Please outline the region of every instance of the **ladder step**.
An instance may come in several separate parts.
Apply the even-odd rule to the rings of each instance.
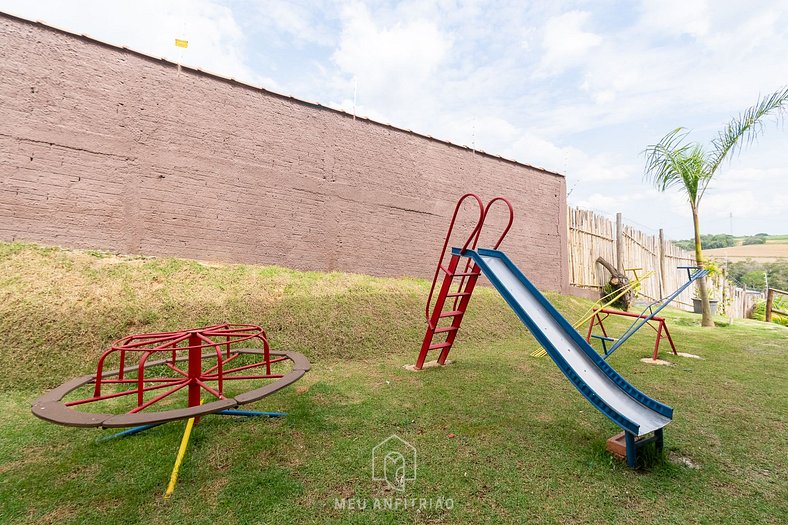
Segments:
[[[476,272],[469,272],[451,273],[447,267],[440,263],[439,267],[441,270],[448,274],[452,277],[478,276],[479,276],[481,272],[480,271]]]
[[[430,345],[429,348],[430,350],[450,347],[453,343],[444,342],[442,343],[438,343]]]
[[[450,332],[458,330],[458,327],[450,326],[447,327],[437,328],[432,332],[436,334],[441,333],[443,333]]]
[[[469,296],[472,294],[469,292],[462,292],[458,293],[451,293],[447,294],[447,297],[460,297]]]
[[[454,317],[462,314],[465,312],[461,311],[457,310],[458,311],[454,311],[442,312],[439,316],[440,318],[449,317]]]

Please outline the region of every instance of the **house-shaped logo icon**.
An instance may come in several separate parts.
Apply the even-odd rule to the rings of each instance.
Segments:
[[[378,481],[384,481],[393,489],[399,492],[405,491],[405,481],[414,481],[416,477],[417,454],[415,447],[397,435],[391,435],[372,449],[372,479]]]

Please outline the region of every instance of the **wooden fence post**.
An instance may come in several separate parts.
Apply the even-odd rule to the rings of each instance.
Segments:
[[[774,289],[769,288],[767,293],[767,297],[765,313],[765,322],[772,322],[772,313],[774,294]]]
[[[659,230],[659,297],[661,298],[665,297],[664,283],[665,281],[665,245],[664,232],[661,227]]]
[[[624,274],[624,264],[623,241],[623,228],[622,213],[617,211],[616,218],[616,262],[617,268],[620,273]]]

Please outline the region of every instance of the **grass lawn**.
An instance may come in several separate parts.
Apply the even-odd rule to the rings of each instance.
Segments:
[[[0,523],[453,523],[783,523],[788,513],[788,474],[786,420],[788,413],[788,328],[747,320],[701,330],[698,316],[669,309],[665,316],[679,351],[702,356],[697,359],[660,355],[676,364],[666,367],[641,363],[653,348],[653,333],[645,329],[610,358],[611,365],[646,394],[675,408],[674,421],[665,429],[666,457],[637,472],[605,453],[605,441],[619,429],[587,403],[546,356],[538,359],[527,356],[538,346],[492,289],[479,289],[448,367],[411,373],[401,367],[415,359],[423,328],[423,305],[428,283],[414,279],[376,279],[357,275],[304,273],[276,268],[213,266],[168,259],[130,259],[17,244],[0,244],[0,320],[5,336],[0,355]],[[127,438],[95,442],[113,431],[65,428],[43,422],[30,415],[29,403],[45,390],[94,369],[99,351],[114,338],[137,331],[154,331],[221,321],[261,323],[268,331],[275,349],[299,350],[309,357],[314,367],[302,381],[248,408],[289,412],[287,418],[267,420],[209,416],[196,426],[173,499],[162,498],[185,422],[174,422]],[[371,479],[372,448],[395,433],[417,448],[417,480],[407,483],[404,496]],[[443,508],[374,510],[374,501],[398,497],[445,501]],[[571,320],[587,308],[590,302],[550,293],[549,297]],[[366,511],[334,508],[341,499],[368,503]],[[605,327],[622,332],[628,323],[610,318]]]

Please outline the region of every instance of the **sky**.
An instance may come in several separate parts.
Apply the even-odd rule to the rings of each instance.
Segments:
[[[788,85],[788,0],[535,1],[425,0],[395,2],[375,1],[107,0],[0,0],[0,10],[205,70],[278,92],[564,174],[567,179],[568,204],[612,216],[621,211],[625,221],[651,234],[662,227],[669,238],[690,238],[693,232],[689,206],[680,192],[659,193],[644,178],[644,149],[678,126],[689,128],[692,140],[707,144],[728,121],[763,96]],[[701,203],[701,230],[705,233],[788,233],[788,128],[770,120],[761,138],[723,166]],[[188,49],[175,48],[174,38],[188,39]]]

